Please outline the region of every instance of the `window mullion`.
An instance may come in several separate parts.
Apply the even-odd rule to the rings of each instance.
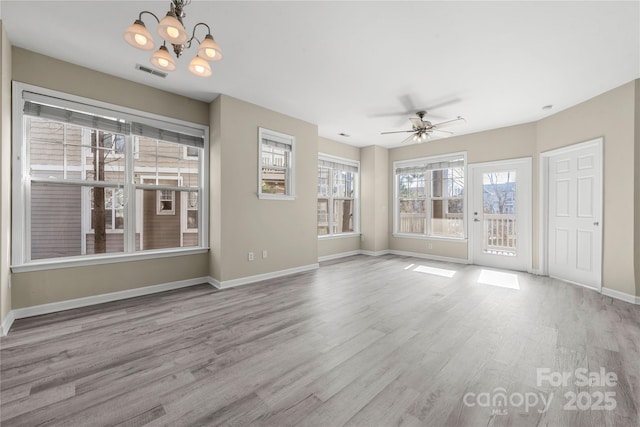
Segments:
[[[134,183],[134,142],[136,138],[130,134],[125,137],[125,159],[124,196],[124,253],[131,253],[135,252],[136,222],[136,191]]]
[[[331,235],[335,234],[333,229],[334,225],[333,215],[334,207],[334,198],[333,194],[334,176],[333,169],[329,169],[328,184],[328,230],[328,234]]]

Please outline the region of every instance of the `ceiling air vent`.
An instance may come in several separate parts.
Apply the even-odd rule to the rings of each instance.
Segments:
[[[136,64],[135,68],[138,70],[157,76],[162,78],[166,78],[167,75],[168,74],[139,64]]]

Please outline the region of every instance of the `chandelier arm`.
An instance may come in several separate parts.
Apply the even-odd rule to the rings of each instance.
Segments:
[[[153,13],[149,11],[141,11],[139,15],[139,16],[138,20],[142,21],[142,15],[146,13],[147,14],[152,15],[156,20],[158,24],[160,21],[158,17]]]
[[[211,30],[208,24],[201,22],[195,25],[193,29],[192,36],[185,44],[187,48],[190,48],[194,39],[200,44],[202,42],[195,35],[197,27],[200,25],[206,26],[207,28],[208,34],[206,35],[211,35]]]

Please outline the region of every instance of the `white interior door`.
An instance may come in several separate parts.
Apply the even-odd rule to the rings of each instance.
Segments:
[[[548,198],[548,271],[550,276],[577,283],[600,290],[601,286],[602,252],[602,139],[585,143],[546,154]]]
[[[470,240],[470,258],[474,264],[524,271],[531,270],[531,158],[469,165],[471,181]]]

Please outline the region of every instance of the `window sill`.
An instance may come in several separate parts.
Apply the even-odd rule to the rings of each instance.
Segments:
[[[293,195],[285,195],[265,194],[259,193],[258,196],[259,199],[272,200],[295,200],[295,196]]]
[[[407,238],[427,240],[439,240],[461,242],[466,242],[468,238],[462,237],[451,237],[432,235],[419,234],[405,233],[394,233],[391,235],[395,238]]]
[[[326,240],[341,239],[345,239],[351,237],[360,237],[360,233],[354,232],[352,233],[328,234],[323,234],[322,236],[318,236],[318,240]]]
[[[318,236],[318,240],[328,240],[346,238],[358,237],[362,234],[358,232],[351,232],[349,233],[331,234]]]
[[[86,256],[61,258],[45,260],[38,260],[19,265],[11,266],[12,273],[19,273],[57,269],[88,266],[144,260],[200,254],[209,252],[209,248],[198,248],[187,248],[163,250],[157,250],[123,254],[90,255]]]

